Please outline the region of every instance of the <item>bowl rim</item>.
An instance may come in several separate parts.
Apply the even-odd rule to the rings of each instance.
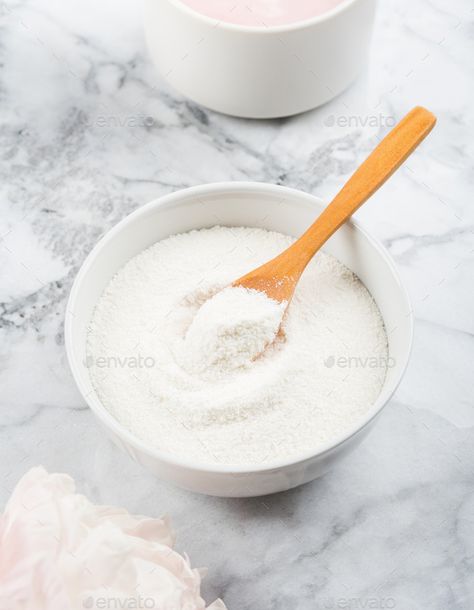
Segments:
[[[361,233],[383,260],[400,290],[400,296],[406,307],[408,322],[408,338],[405,358],[400,364],[398,373],[392,384],[390,392],[383,401],[381,393],[362,419],[349,431],[336,437],[323,445],[316,451],[312,450],[260,464],[223,464],[208,462],[199,463],[195,460],[181,458],[169,452],[152,448],[126,428],[103,406],[95,392],[86,387],[83,381],[83,367],[76,361],[73,337],[74,315],[74,307],[80,296],[83,279],[92,267],[104,247],[128,225],[141,215],[147,214],[150,210],[168,206],[178,202],[183,198],[213,194],[257,191],[289,197],[310,203],[326,204],[321,198],[294,188],[262,182],[238,181],[228,181],[196,185],[161,196],[139,207],[117,223],[101,237],[82,263],[72,285],[66,307],[64,326],[66,354],[73,377],[83,399],[102,424],[116,434],[118,438],[149,457],[170,466],[196,472],[204,472],[208,474],[247,475],[291,468],[324,456],[334,451],[360,433],[375,419],[389,402],[404,376],[409,361],[413,343],[414,317],[407,291],[401,280],[393,259],[383,244],[368,233],[357,220],[351,218],[347,223]]]
[[[321,14],[310,18],[284,24],[267,26],[263,25],[251,26],[229,22],[211,17],[197,10],[186,4],[184,0],[158,0],[162,2],[166,1],[185,14],[196,19],[206,25],[211,27],[243,33],[256,34],[266,34],[290,32],[300,30],[320,24],[333,18],[345,11],[351,6],[363,0],[341,0],[336,6]]]

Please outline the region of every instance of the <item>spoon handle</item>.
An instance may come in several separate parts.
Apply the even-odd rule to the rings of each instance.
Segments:
[[[314,255],[341,225],[389,178],[418,145],[429,133],[436,123],[436,118],[432,113],[421,107],[415,107],[396,125],[355,172],[317,219],[299,239],[275,258],[237,280],[232,285],[263,291],[270,297],[281,302],[291,300],[296,285],[306,266]]]
[[[354,173],[339,192],[316,220],[294,245],[282,254],[288,254],[293,260],[295,266],[301,268],[300,273],[315,254],[329,238],[399,167],[411,153],[429,133],[436,123],[436,117],[426,109],[418,106],[413,109],[392,129]],[[298,251],[297,258],[293,258]]]

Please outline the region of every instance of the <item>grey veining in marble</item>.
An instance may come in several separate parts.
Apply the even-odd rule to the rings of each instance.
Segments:
[[[344,95],[314,112],[281,121],[245,121],[208,112],[175,93],[158,77],[145,49],[139,8],[135,2],[10,0],[0,6],[0,152],[0,334],[0,492],[3,505],[18,478],[30,467],[42,462],[50,471],[66,471],[76,478],[80,489],[97,502],[122,504],[134,512],[171,515],[180,549],[188,552],[194,564],[210,567],[203,591],[209,601],[220,595],[231,610],[317,610],[329,608],[395,608],[399,610],[468,610],[474,607],[473,338],[474,206],[473,4],[466,0],[380,0],[370,62],[363,77]],[[100,235],[137,206],[178,188],[222,179],[275,181],[329,198],[394,120],[418,102],[427,106],[439,116],[438,128],[406,165],[358,214],[361,222],[387,245],[409,290],[417,320],[414,353],[406,377],[369,438],[345,465],[322,479],[299,489],[263,499],[229,500],[197,496],[160,483],[107,441],[75,388],[66,363],[63,339],[64,304],[77,268]]]

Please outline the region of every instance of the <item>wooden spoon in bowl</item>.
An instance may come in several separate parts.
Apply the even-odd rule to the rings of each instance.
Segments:
[[[269,297],[279,302],[290,301],[302,272],[315,254],[341,225],[387,180],[429,133],[437,122],[435,116],[423,107],[415,107],[396,125],[355,172],[308,230],[295,242],[278,256],[235,281],[232,286],[262,291]]]

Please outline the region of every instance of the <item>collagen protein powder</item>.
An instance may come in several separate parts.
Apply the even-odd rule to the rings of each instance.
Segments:
[[[353,428],[376,401],[384,381],[388,362],[387,339],[381,315],[370,294],[358,278],[335,258],[320,251],[304,272],[288,308],[258,291],[229,287],[232,281],[271,259],[293,243],[294,238],[260,229],[215,227],[168,237],[131,259],[112,279],[95,308],[88,336],[87,357],[92,383],[102,404],[119,422],[150,446],[186,460],[237,465],[259,464],[314,451]]]
[[[181,0],[187,5],[200,13],[217,20],[247,26],[273,26],[307,20],[333,9],[344,0]]]

